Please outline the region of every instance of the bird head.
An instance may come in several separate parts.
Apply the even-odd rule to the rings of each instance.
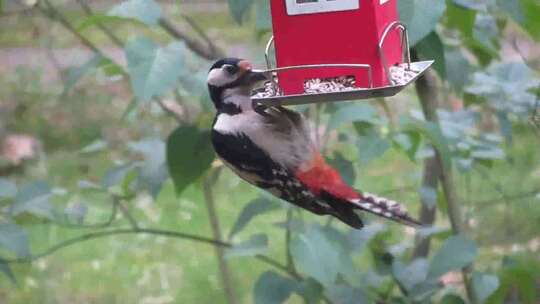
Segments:
[[[247,106],[252,106],[248,101],[252,90],[255,84],[268,78],[264,72],[253,70],[251,63],[246,60],[235,58],[224,58],[214,63],[210,69],[207,80],[210,96],[217,110],[222,110],[225,108],[238,108],[239,110]]]

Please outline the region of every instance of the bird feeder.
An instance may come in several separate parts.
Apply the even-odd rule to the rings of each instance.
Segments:
[[[399,20],[397,8],[397,0],[271,0],[273,35],[268,42],[265,55],[270,81],[252,96],[253,101],[266,105],[288,105],[373,98],[393,96],[415,80],[432,65],[434,61],[411,62],[409,48],[407,29]],[[273,47],[276,66],[273,66],[270,56]]]

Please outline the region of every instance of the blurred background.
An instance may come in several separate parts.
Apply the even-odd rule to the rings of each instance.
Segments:
[[[0,303],[449,303],[540,303],[540,22],[540,1],[398,0],[401,19],[409,27],[413,58],[437,60],[433,69],[399,96],[386,99],[297,107],[310,121],[326,158],[356,187],[403,202],[414,216],[422,219],[427,228],[409,229],[365,215],[366,228],[355,232],[337,222],[300,211],[246,185],[216,160],[207,136],[215,113],[206,91],[206,72],[213,61],[225,55],[246,58],[263,67],[265,45],[272,32],[268,1],[242,0],[217,1],[97,0],[0,0]],[[345,30],[354,38],[354,26]]]

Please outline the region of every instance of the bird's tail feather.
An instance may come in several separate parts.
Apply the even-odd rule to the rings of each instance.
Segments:
[[[423,226],[420,222],[408,215],[403,206],[397,202],[386,198],[380,197],[370,193],[362,193],[360,198],[356,199],[351,199],[348,201],[359,209],[376,215],[385,218],[410,226],[415,227]]]

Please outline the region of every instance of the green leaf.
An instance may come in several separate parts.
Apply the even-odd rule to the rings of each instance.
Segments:
[[[122,187],[121,186],[127,178],[130,172],[134,172],[136,165],[132,163],[128,163],[130,164],[120,165],[115,167],[108,170],[105,175],[102,181],[102,187],[108,190],[112,188]],[[119,193],[122,194],[124,193]]]
[[[296,281],[282,276],[272,271],[268,271],[261,275],[255,284],[254,289],[254,304],[277,304],[284,303],[291,295],[295,291],[298,284]]]
[[[500,36],[499,29],[497,25],[497,21],[495,17],[491,15],[485,14],[478,14],[475,22],[475,26],[473,32],[473,37],[476,43],[475,45],[480,48],[487,54],[494,58],[498,58],[499,54],[498,55],[499,45],[498,40]]]
[[[8,198],[13,198],[16,196],[17,192],[17,188],[16,184],[7,179],[3,178],[0,178],[0,200]]]
[[[155,198],[157,197],[161,190],[163,184],[168,177],[168,174],[166,160],[166,146],[163,140],[159,138],[147,138],[136,142],[132,142],[128,144],[129,149],[134,152],[141,154],[144,157],[144,161],[141,165],[137,181],[138,187],[136,188],[146,190]]]
[[[375,238],[380,234],[386,232],[386,226],[382,224],[378,223],[374,223],[368,225],[364,227],[360,230],[351,230],[349,234],[348,239],[349,244],[351,252],[360,252]]]
[[[434,31],[433,31],[420,41],[418,43],[415,47],[419,54],[422,60],[435,60],[434,68],[443,79],[446,77],[446,69],[445,52],[443,44],[438,34]]]
[[[10,281],[14,284],[17,284],[16,279],[10,267],[4,260],[0,258],[0,273],[2,273],[8,277]],[[1,4],[1,0],[0,0],[0,4]]]
[[[462,236],[451,236],[437,252],[432,259],[429,267],[428,278],[435,279],[451,271],[457,270],[471,264],[476,258],[478,251],[477,247],[474,241],[469,240]]]
[[[421,303],[432,297],[436,293],[442,288],[441,284],[436,280],[432,279],[428,279],[428,280],[416,285],[411,289],[409,293],[409,297],[413,300],[413,303],[417,302]]]
[[[381,157],[391,146],[390,141],[385,138],[380,137],[376,132],[371,132],[366,136],[359,136],[357,142],[357,146],[360,156],[360,160],[362,164],[366,164],[372,160]]]
[[[78,224],[82,224],[83,223],[85,218],[88,213],[88,207],[84,204],[80,202],[76,202],[69,205],[65,208],[64,213],[68,220],[72,221]]]
[[[451,5],[448,5],[446,13],[447,19],[447,26],[450,28],[454,28],[459,30],[464,38],[472,38],[473,32],[477,12],[475,10],[456,5],[454,2],[450,1]]]
[[[538,41],[540,40],[540,18],[537,17],[540,16],[540,3],[536,0],[520,0],[521,5],[523,11],[525,15],[525,20],[521,25],[530,33],[531,37]]]
[[[131,18],[136,19],[146,24],[151,25],[156,25],[161,17],[161,9],[159,5],[155,1],[151,0],[127,0],[115,6],[109,11],[108,15],[113,16],[127,18]]]
[[[160,47],[150,40],[142,37],[138,37],[128,42],[126,46],[126,55],[128,63],[128,72],[130,76],[132,88],[138,101],[142,103],[150,101],[153,97],[157,97],[162,95],[176,86],[180,76],[184,67],[182,55],[185,49],[184,43],[178,42],[173,42],[164,48]]]
[[[491,65],[488,69],[474,73],[471,83],[466,89],[466,92],[472,94],[480,96],[484,98],[499,111],[503,111],[509,113],[513,113],[525,118],[529,118],[531,110],[537,102],[537,96],[529,91],[530,88],[539,86],[539,82],[538,78],[530,68],[525,64],[521,62],[514,62],[510,63],[499,63]]]
[[[342,153],[338,152],[336,152],[333,159],[329,160],[329,164],[340,172],[344,180],[347,184],[354,184],[355,176],[354,166],[353,162],[352,162],[344,157]]]
[[[264,253],[268,247],[268,239],[267,235],[263,234],[256,234],[247,241],[237,244],[232,247],[225,250],[225,258],[242,257],[253,256]]]
[[[485,147],[472,151],[471,153],[471,157],[481,160],[497,160],[504,159],[506,155],[505,154],[503,150],[497,147]]]
[[[463,54],[462,50],[459,48],[447,48],[445,52],[446,66],[446,77],[448,81],[454,90],[459,93],[462,93],[465,86],[468,82],[470,73],[470,64]]]
[[[452,235],[452,231],[450,230],[451,229],[434,226],[430,226],[432,227],[424,227],[417,229],[417,235],[422,238],[426,238],[428,237],[436,239],[446,239]]]
[[[246,14],[247,13],[248,13],[250,8],[253,3],[253,0],[228,0],[229,8],[230,12],[234,19],[238,24],[242,24],[243,21]]]
[[[324,290],[318,282],[310,278],[308,278],[299,283],[297,282],[298,285],[295,292],[299,295],[304,299],[305,303],[319,303],[322,296]]]
[[[80,66],[68,68],[65,79],[63,95],[67,94],[85,75],[92,71],[96,69],[96,68],[103,60],[102,56],[96,54],[90,59],[85,63]]]
[[[499,278],[497,276],[476,272],[473,275],[472,282],[474,291],[480,303],[484,303],[486,299],[492,295],[500,286]]]
[[[76,25],[76,29],[78,32],[82,32],[92,27],[100,25],[107,26],[113,28],[117,26],[122,23],[126,23],[130,25],[141,25],[146,26],[146,24],[137,19],[132,18],[115,16],[100,14],[94,14],[84,18]]]
[[[22,228],[17,225],[13,224],[0,224],[0,247],[5,249],[13,253],[19,257],[26,257],[30,256],[30,251],[28,237],[27,233]]]
[[[504,303],[506,299],[510,296],[519,298],[520,303],[536,303],[539,294],[538,289],[538,273],[540,273],[540,266],[536,260],[529,260],[519,261],[505,256],[503,267],[500,271],[500,287],[489,299],[488,303]]]
[[[398,149],[400,149],[405,152],[411,161],[416,161],[416,154],[420,147],[422,137],[419,132],[410,131],[408,132],[402,132],[395,134],[393,134],[392,138],[392,142],[396,145]]]
[[[270,6],[270,1],[255,1],[256,13],[256,23],[255,23],[257,31],[268,31],[272,29],[272,24]]]
[[[325,286],[332,286],[337,278],[340,269],[339,265],[341,264],[340,257],[340,253],[336,247],[330,241],[321,229],[311,225],[306,231],[295,236],[290,244],[290,250],[297,268],[301,272],[315,279]]]
[[[361,289],[355,288],[345,285],[335,285],[328,287],[327,292],[329,296],[333,303],[346,304],[364,304],[373,303]]]
[[[459,295],[453,294],[446,294],[441,300],[440,304],[466,304],[465,300],[462,299]]]
[[[400,0],[398,3],[401,20],[407,26],[409,34],[410,46],[414,46],[431,32],[435,30],[437,24],[446,11],[446,4],[445,0]]]
[[[101,139],[98,139],[86,146],[82,149],[79,152],[79,153],[84,154],[89,154],[103,151],[108,148],[108,143],[105,141]]]
[[[257,216],[262,214],[279,208],[279,206],[272,201],[264,198],[257,198],[248,203],[243,209],[238,217],[229,234],[228,238],[230,239],[245,228],[251,220]]]
[[[215,157],[213,149],[210,142],[210,132],[206,131],[201,131],[195,127],[189,126],[181,126],[174,131],[169,137],[167,141],[167,162],[169,171],[174,183],[177,195],[180,195],[186,187],[203,175],[210,166]]]
[[[504,11],[512,18],[517,22],[522,24],[526,21],[525,16],[521,6],[521,1],[519,0],[510,1],[506,0],[497,0],[496,2],[498,7],[502,10]]]
[[[440,127],[436,124],[432,122],[419,120],[415,119],[406,119],[402,127],[403,131],[412,132],[417,132],[423,135],[428,141],[432,145],[437,149],[445,166],[450,167],[451,163],[451,151],[447,141],[442,132]]]
[[[417,285],[425,281],[427,277],[428,267],[429,265],[426,259],[418,258],[408,265],[406,265],[402,262],[398,260],[394,260],[392,267],[392,274],[400,284],[404,288],[408,291],[410,291]]]
[[[342,123],[359,122],[364,122],[370,124],[376,125],[381,123],[381,120],[375,108],[368,104],[352,103],[348,103],[338,107],[340,108],[333,114],[329,123],[329,128],[333,129],[339,127]]]
[[[19,190],[15,198],[15,202],[10,207],[10,213],[12,216],[16,216],[27,213],[40,217],[44,217],[50,219],[54,218],[53,209],[49,202],[49,199],[52,194],[50,188],[46,182],[34,182],[22,186]]]

